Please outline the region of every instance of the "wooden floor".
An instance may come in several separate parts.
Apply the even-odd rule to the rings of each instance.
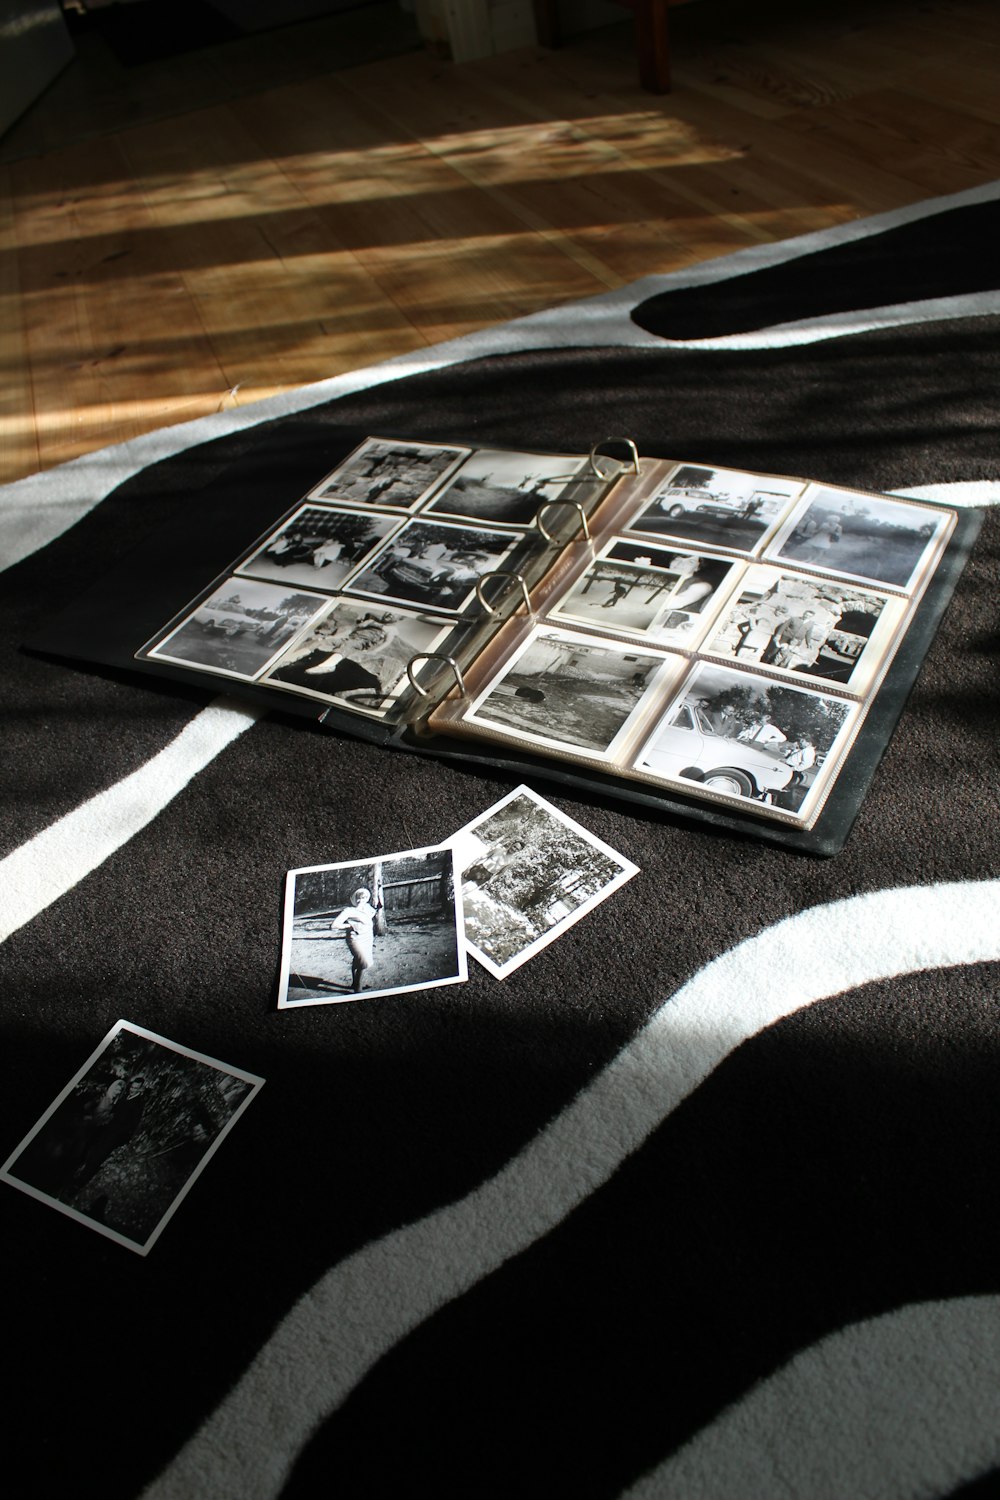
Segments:
[[[529,49],[458,67],[423,50],[337,72],[317,72],[266,90],[269,38],[258,39],[261,90],[207,103],[197,55],[173,62],[174,114],[131,122],[127,107],[116,122],[105,75],[94,92],[94,133],[34,155],[0,163],[0,323],[4,377],[0,402],[0,482],[148,430],[240,404],[637,278],[982,183],[1000,176],[1000,7],[988,0],[707,0],[672,12],[674,93],[661,99],[637,87],[629,21],[587,33],[557,52]]]

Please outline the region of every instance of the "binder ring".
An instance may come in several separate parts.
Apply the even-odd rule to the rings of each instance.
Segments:
[[[434,660],[446,663],[451,667],[460,693],[464,696],[466,692],[465,684],[460,668],[452,656],[441,653],[427,653],[412,656],[407,663],[406,671],[411,687],[423,697],[431,697],[430,692],[419,684],[414,675],[413,668],[415,663]]]
[[[622,443],[630,450],[633,473],[637,476],[641,474],[637,447],[633,440],[626,438],[620,438],[608,437],[593,445],[589,454],[589,460],[592,470],[599,479],[608,479],[613,477],[611,473],[603,472],[597,463],[597,450],[611,443]]]
[[[515,579],[520,587],[525,606],[529,613],[531,609],[529,593],[524,579],[521,574],[503,570],[497,570],[480,575],[475,586],[475,592],[480,603],[489,614],[494,614],[498,612],[496,608],[487,601],[481,590],[482,584],[488,579],[499,577],[504,578]]]
[[[586,513],[582,505],[575,501],[557,499],[545,502],[540,506],[536,514],[535,523],[538,529],[546,540],[554,543],[557,539],[547,531],[542,519],[543,512],[554,507],[569,507],[577,511],[580,518],[582,534],[587,541],[591,539]]]

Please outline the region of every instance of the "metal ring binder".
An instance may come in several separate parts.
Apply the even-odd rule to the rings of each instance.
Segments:
[[[638,451],[635,442],[627,438],[608,437],[593,445],[589,454],[589,461],[592,469],[597,477],[603,480],[610,479],[612,475],[601,470],[596,461],[598,449],[612,443],[621,443],[627,446],[630,451],[632,460],[632,472],[637,476],[641,474]]]
[[[545,502],[538,509],[535,520],[536,527],[547,541],[554,543],[557,539],[548,532],[543,524],[542,517],[543,512],[556,506],[569,507],[577,511],[580,517],[582,534],[586,540],[591,540],[591,535],[585,510],[578,502],[557,499]]]
[[[432,696],[428,690],[420,685],[416,679],[413,671],[414,663],[436,660],[446,663],[451,666],[460,693],[464,696],[466,691],[463,675],[457,663],[453,657],[442,653],[428,653],[412,656],[407,663],[406,671],[411,687],[422,696],[427,697]]]
[[[475,586],[475,591],[480,604],[491,614],[498,613],[496,607],[490,604],[483,595],[481,589],[482,584],[488,579],[497,577],[514,579],[519,583],[526,609],[530,612],[531,608],[529,593],[524,579],[521,574],[504,570],[496,570],[484,574],[479,577]]]

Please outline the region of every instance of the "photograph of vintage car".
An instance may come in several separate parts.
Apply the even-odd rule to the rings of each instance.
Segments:
[[[679,464],[666,483],[628,525],[627,530],[746,552],[754,551],[763,538],[773,531],[803,487],[800,481],[723,469]]]
[[[505,561],[523,540],[523,534],[421,519],[411,520],[384,545],[346,587],[350,593],[392,599],[430,609],[458,613],[474,599],[477,581],[484,575],[504,568]]]
[[[695,668],[682,693],[659,724],[635,763],[636,769],[666,780],[694,783],[708,792],[769,805],[805,818],[857,712],[855,705],[817,692],[753,677],[730,669],[702,664]]]
[[[293,591],[276,584],[231,576],[146,654],[155,659],[177,662],[198,669],[249,680],[258,678],[305,625],[327,607],[330,600],[322,595]]]

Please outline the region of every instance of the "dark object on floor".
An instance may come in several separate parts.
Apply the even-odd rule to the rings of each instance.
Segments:
[[[136,67],[240,38],[244,33],[240,27],[204,0],[134,0],[86,11],[84,15],[72,11],[67,18],[70,31],[75,34],[99,35],[124,67]]]

